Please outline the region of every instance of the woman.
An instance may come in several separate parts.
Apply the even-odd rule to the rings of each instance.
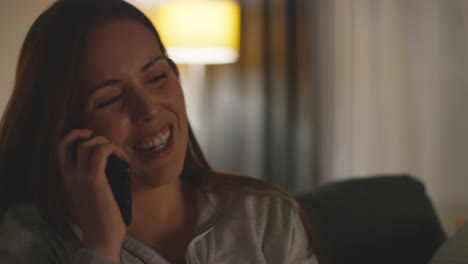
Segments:
[[[0,130],[0,168],[2,180],[2,221],[0,229],[0,256],[3,263],[281,263],[313,263],[309,231],[299,206],[289,195],[262,181],[213,171],[205,160],[188,123],[182,90],[179,83],[177,67],[168,57],[156,31],[149,20],[137,9],[122,0],[58,0],[37,19],[28,33],[20,55],[14,91],[2,119]],[[105,174],[106,165],[109,155],[115,155],[126,161],[132,169],[132,224],[126,227]]]

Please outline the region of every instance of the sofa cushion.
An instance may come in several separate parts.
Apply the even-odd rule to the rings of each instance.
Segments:
[[[416,179],[406,176],[382,176],[376,177],[355,179],[332,183],[318,188],[311,192],[295,196],[304,208],[318,234],[320,246],[323,250],[328,263],[332,264],[345,263],[427,263],[438,247],[444,241],[445,236],[431,202],[426,193],[423,184]]]

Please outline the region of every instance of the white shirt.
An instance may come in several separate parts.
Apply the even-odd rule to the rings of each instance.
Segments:
[[[317,263],[315,256],[307,257],[307,238],[294,201],[285,198],[276,194],[255,194],[231,193],[222,195],[208,192],[205,199],[199,199],[199,217],[197,225],[196,235],[187,247],[186,258],[186,264],[210,264],[269,263],[273,264],[296,263]],[[85,264],[113,264],[115,263],[80,247],[80,241],[65,241],[58,235],[53,233],[42,220],[36,207],[30,204],[23,204],[12,207],[5,213],[0,226],[0,262],[7,264],[21,264],[32,263],[43,264],[62,263]],[[170,263],[145,243],[132,235],[127,235],[123,243],[121,251],[121,264],[161,264]]]

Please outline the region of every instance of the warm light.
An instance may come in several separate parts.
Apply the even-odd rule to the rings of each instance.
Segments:
[[[220,0],[183,0],[166,2],[159,7],[152,19],[161,36],[163,42],[167,48],[169,55],[175,62],[185,64],[221,64],[234,62],[238,59],[239,41],[240,19],[240,9],[238,4],[234,1]]]

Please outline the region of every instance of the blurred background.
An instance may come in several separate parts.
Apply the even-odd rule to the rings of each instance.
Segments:
[[[231,2],[238,6],[239,20],[235,20],[235,7],[233,29],[230,62],[180,62],[183,86],[185,91],[189,117],[196,134],[208,159],[216,169],[243,173],[267,180],[291,192],[305,192],[325,183],[350,178],[388,174],[407,173],[423,181],[448,234],[454,232],[456,216],[468,215],[468,73],[468,0],[208,0],[212,2]],[[1,0],[0,5],[0,112],[4,109],[13,87],[15,67],[21,45],[27,31],[35,19],[54,0]],[[158,24],[161,8],[172,1],[131,0]],[[199,19],[180,16],[179,20],[197,21]],[[207,20],[215,25],[223,16]],[[213,29],[207,29],[202,35],[207,37]],[[163,41],[173,41],[163,35]]]

